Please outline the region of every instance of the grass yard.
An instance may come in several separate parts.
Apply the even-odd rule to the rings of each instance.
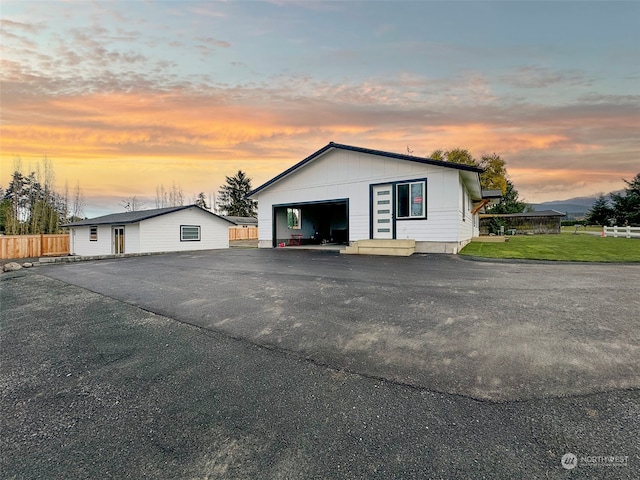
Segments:
[[[595,225],[590,225],[586,226],[581,226],[577,229],[578,233],[589,232],[602,232],[603,227]],[[573,234],[576,230],[575,226],[561,226],[561,233],[569,233]]]
[[[553,235],[516,236],[509,237],[509,241],[504,243],[488,243],[472,242],[462,249],[460,254],[488,258],[503,258],[526,259],[565,261],[622,262],[640,262],[640,239],[615,238],[609,237],[603,238],[599,236],[587,234],[580,234],[576,235],[568,234]]]

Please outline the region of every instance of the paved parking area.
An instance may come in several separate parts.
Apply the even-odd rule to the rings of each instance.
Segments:
[[[142,257],[68,265],[41,270],[45,274],[168,317],[264,345],[289,351],[336,368],[435,390],[491,400],[518,400],[570,394],[580,394],[640,386],[640,297],[640,266],[626,265],[476,263],[459,257],[434,255],[399,258],[344,256],[331,252],[264,250],[231,251]]]
[[[417,256],[406,258],[346,257],[327,252],[237,250],[130,258],[43,267],[2,275],[1,473],[2,478],[638,478],[640,474],[640,424],[637,266],[479,263],[448,256]],[[572,471],[561,467],[560,458],[569,451],[580,457],[627,456],[624,466],[580,465]]]

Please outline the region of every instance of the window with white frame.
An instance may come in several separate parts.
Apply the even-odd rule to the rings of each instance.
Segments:
[[[301,209],[297,208],[287,208],[287,228],[297,230],[301,229]]]
[[[89,231],[90,236],[89,240],[92,241],[98,241],[98,227],[96,226],[90,226]]]
[[[201,230],[200,226],[186,225],[182,225],[180,228],[180,241],[200,241],[200,230]]]
[[[398,183],[396,186],[396,218],[400,219],[419,218],[426,218],[426,212],[425,201],[426,185],[425,181],[417,181],[415,182]]]

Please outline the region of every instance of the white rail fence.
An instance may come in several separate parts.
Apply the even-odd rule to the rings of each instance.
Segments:
[[[628,227],[630,226],[622,227],[615,226],[613,227],[608,227],[604,226],[603,229],[602,236],[605,237],[610,236],[617,237],[636,238],[640,238],[640,227]]]

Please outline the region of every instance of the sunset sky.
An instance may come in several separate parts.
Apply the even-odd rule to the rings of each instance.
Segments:
[[[467,148],[476,158],[496,152],[506,160],[508,171],[520,194],[531,203],[618,190],[640,170],[640,2],[525,2],[463,1],[443,2],[335,2],[43,1],[1,1],[1,185],[6,188],[17,157],[26,172],[46,155],[53,163],[58,187],[80,185],[86,199],[85,216],[122,211],[122,198],[135,195],[154,209],[156,186],[180,186],[190,201],[200,191],[210,194],[239,169],[246,171],[255,187],[332,141],[364,147],[427,156],[435,149]]]

